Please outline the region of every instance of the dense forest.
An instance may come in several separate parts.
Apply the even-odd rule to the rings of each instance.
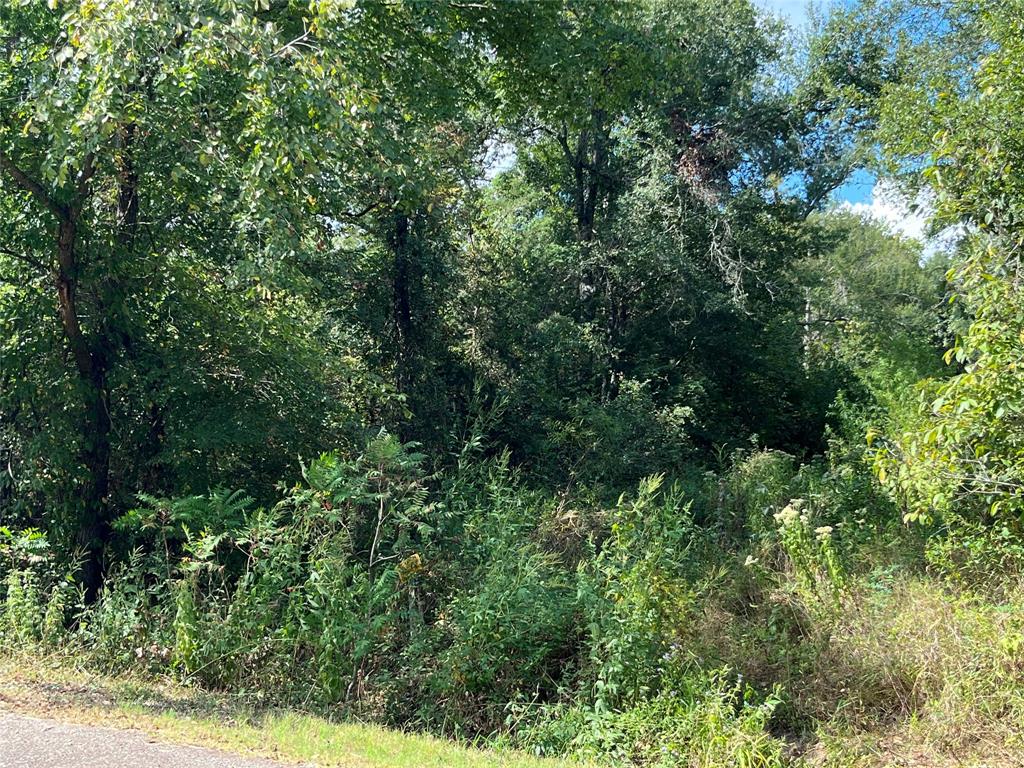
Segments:
[[[1024,763],[1024,13],[1020,0],[863,0],[824,10],[798,30],[746,0],[1,0],[0,14],[0,655],[53,656],[106,673],[165,677],[261,702],[549,756],[628,766],[1018,766]],[[836,190],[866,172],[930,222],[920,240],[838,202]]]

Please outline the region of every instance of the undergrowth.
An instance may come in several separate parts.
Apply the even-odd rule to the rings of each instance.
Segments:
[[[654,475],[612,505],[542,494],[527,487],[504,458],[464,461],[445,474],[427,475],[423,457],[384,434],[352,461],[325,454],[273,508],[256,508],[240,493],[221,492],[180,500],[150,498],[118,523],[127,553],[97,604],[87,606],[39,533],[3,531],[4,595],[0,639],[6,654],[54,654],[71,664],[113,675],[139,674],[235,695],[257,706],[282,706],[521,749],[543,756],[564,756],[619,765],[772,767],[826,764],[883,764],[864,737],[890,733],[934,758],[1020,750],[1024,705],[1024,591],[1014,569],[993,577],[991,549],[955,541],[948,527],[924,537],[849,501],[863,498],[857,477],[830,475],[827,466],[800,466],[782,453],[739,454],[724,472],[674,484]],[[708,524],[706,511],[714,504],[721,524]]]

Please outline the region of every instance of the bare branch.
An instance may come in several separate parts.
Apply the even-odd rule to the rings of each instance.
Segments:
[[[368,214],[377,208],[383,203],[379,200],[370,204],[369,204],[360,210],[346,213],[340,215],[349,220],[357,220]]]

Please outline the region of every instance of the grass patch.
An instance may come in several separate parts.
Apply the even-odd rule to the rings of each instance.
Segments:
[[[339,723],[317,716],[256,708],[229,697],[214,695],[166,682],[134,678],[111,679],[73,670],[57,659],[11,657],[0,660],[0,708],[74,723],[140,730],[163,742],[220,749],[248,756],[263,757],[291,763],[311,763],[330,768],[505,768],[557,768],[581,764],[538,758],[522,753],[480,749],[421,734],[407,733],[359,723]]]
[[[790,745],[789,765],[818,768],[888,768],[893,765],[920,768],[1004,768],[1024,766],[1024,588],[1007,586],[998,597],[964,592],[932,576],[920,573],[879,579],[875,573],[850,578],[839,602],[822,607],[775,578],[758,583],[738,581],[710,600],[693,645],[703,657],[737,670],[760,691],[778,683],[783,700],[769,727]]]

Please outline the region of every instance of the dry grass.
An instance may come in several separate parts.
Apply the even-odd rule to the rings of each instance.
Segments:
[[[709,604],[699,637],[702,653],[734,667],[762,689],[779,682],[788,696],[775,726],[793,742],[793,754],[807,764],[832,768],[898,766],[971,766],[995,768],[1024,765],[1024,588],[1011,591],[998,602],[955,593],[927,576],[903,577],[884,587],[862,578],[849,587],[839,607],[819,604],[783,583],[743,584],[725,592],[734,596]]]
[[[1005,603],[997,604],[950,593],[932,581],[914,580],[898,584],[890,593],[856,595],[837,618],[824,651],[818,659],[806,695],[826,702],[835,686],[845,687],[847,695],[836,701],[839,719],[861,727],[888,722],[907,722],[908,731],[944,753],[957,755],[983,742],[993,747],[1021,748],[1024,734],[1024,593],[1012,594]]]

